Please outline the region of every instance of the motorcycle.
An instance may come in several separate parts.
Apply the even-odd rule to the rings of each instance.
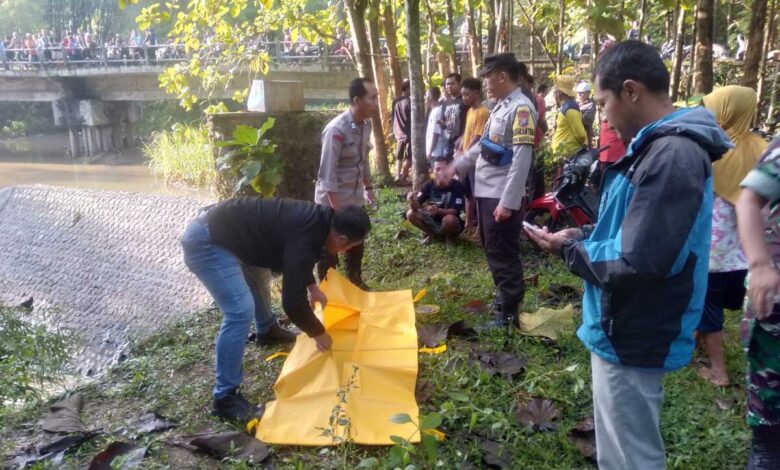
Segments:
[[[608,146],[598,149],[581,149],[565,161],[561,173],[554,179],[552,191],[530,202],[527,207],[525,221],[540,227],[547,226],[550,231],[554,232],[564,228],[581,226],[595,223],[597,218],[598,198],[590,187],[588,183],[592,168],[597,160],[600,153],[609,147]]]

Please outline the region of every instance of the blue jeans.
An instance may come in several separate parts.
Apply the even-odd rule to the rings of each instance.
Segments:
[[[236,390],[242,382],[242,359],[251,321],[254,316],[258,334],[264,334],[277,320],[259,293],[248,267],[244,266],[236,256],[228,250],[213,243],[207,226],[196,219],[188,225],[181,239],[185,263],[191,272],[195,274],[208,290],[223,313],[223,318],[216,342],[216,378],[213,394],[215,398],[220,398]]]

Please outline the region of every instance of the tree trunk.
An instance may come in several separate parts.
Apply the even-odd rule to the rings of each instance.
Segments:
[[[423,0],[425,3],[428,20],[428,33],[426,51],[425,71],[424,76],[427,82],[433,74],[432,69],[432,62],[434,41],[435,27],[433,13],[428,0]],[[408,59],[408,44],[407,46],[407,61]]]
[[[388,53],[388,60],[391,79],[393,86],[393,97],[397,97],[401,95],[401,91],[403,79],[398,52],[396,33],[395,14],[393,7],[393,0],[387,0],[383,2],[384,6],[384,10],[382,14],[383,27]]]
[[[566,0],[559,0],[559,7],[560,9],[559,14],[558,31],[557,54],[556,73],[561,74],[563,66],[563,52],[564,38],[565,16]]]
[[[767,0],[754,0],[749,30],[748,37],[748,42],[743,64],[743,78],[742,85],[748,87],[756,89],[757,85],[764,37],[764,29],[766,21],[767,11]]]
[[[353,41],[357,63],[358,73],[363,77],[374,80],[372,61],[370,57],[370,48],[365,23],[365,12],[368,4],[367,0],[345,0]],[[372,133],[374,149],[374,170],[381,176],[390,176],[389,167],[387,163],[387,149],[384,137],[384,130],[385,123],[381,120],[378,109],[371,117],[372,123]]]
[[[619,15],[619,21],[622,23],[626,22],[625,21],[625,0],[621,0]]]
[[[448,55],[450,70],[454,72],[460,72],[460,70],[455,43],[454,23],[453,16],[452,0],[445,0],[445,12],[450,41],[452,45],[452,49]]]
[[[759,75],[757,89],[757,105],[758,103],[754,124],[757,124],[762,114],[763,102],[763,96],[765,91],[765,87],[767,70],[767,57],[769,50],[771,36],[770,32],[774,29],[774,12],[777,4],[777,0],[771,0],[771,4],[768,11],[771,12],[767,26],[764,30],[764,38],[762,42],[762,50],[759,71]]]
[[[713,88],[713,65],[712,61],[713,49],[713,35],[714,31],[713,16],[714,0],[698,0],[698,9],[696,19],[697,24],[698,36],[696,43],[696,55],[693,76],[693,94],[703,94],[711,92]]]
[[[507,5],[508,10],[506,16],[506,25],[507,31],[506,38],[507,50],[514,50],[514,45],[512,42],[512,32],[515,28],[513,26],[515,23],[515,4],[514,0],[509,0],[508,7]]]
[[[494,50],[497,53],[501,53],[503,50],[503,38],[505,25],[504,16],[504,0],[497,0],[498,3],[497,8],[497,34],[496,34]]]
[[[477,77],[480,65],[482,62],[482,52],[481,39],[478,34],[476,27],[474,9],[472,3],[471,5],[472,0],[464,0],[465,15],[468,26],[468,38],[470,51],[471,61],[472,76]]]
[[[380,35],[379,30],[379,13],[381,0],[371,0],[372,6],[377,13],[367,20],[367,29],[371,54],[372,67],[374,78],[378,93],[378,97],[379,107],[378,112],[381,125],[382,146],[387,150],[389,140],[390,126],[388,99],[388,91],[385,79],[385,65],[379,40]],[[378,173],[382,178],[390,176],[389,165],[387,151],[382,156],[377,152],[375,164]],[[380,138],[374,133],[375,140]],[[380,127],[375,122],[373,127]]]
[[[772,87],[770,91],[769,109],[768,109],[766,122],[767,124],[767,131],[769,135],[775,135],[775,130],[777,125],[780,120],[780,106],[778,106],[780,99],[780,72],[775,72],[773,80]]]
[[[638,32],[639,40],[642,41],[644,40],[644,33],[646,14],[646,10],[647,6],[646,4],[646,0],[640,0],[639,23],[639,28]]]
[[[369,0],[344,0],[347,10],[353,42],[354,51],[357,64],[358,73],[363,77],[373,79],[373,71],[370,56],[370,49],[365,24],[365,11]]]
[[[410,82],[411,110],[411,145],[413,160],[413,191],[418,191],[428,178],[428,166],[425,153],[425,132],[424,128],[425,122],[424,85],[422,73],[422,59],[420,51],[420,29],[419,0],[405,0],[406,14],[406,35],[408,43],[408,70]]]
[[[681,0],[676,0],[676,11],[679,11],[677,22],[677,26],[675,38],[675,46],[673,58],[673,67],[671,80],[672,84],[671,94],[672,102],[676,102],[678,99],[682,68],[685,31],[685,11],[681,6]]]
[[[522,3],[519,3],[520,10],[522,14],[531,28],[532,35],[536,37],[547,57],[552,67],[556,69],[558,68],[556,61],[552,54],[547,47],[543,37],[541,35],[536,28],[535,22],[527,12],[524,7]]]
[[[531,20],[530,26],[531,32],[528,37],[529,41],[530,61],[529,66],[529,70],[532,76],[536,75],[535,74],[535,63],[536,59],[534,39],[534,35],[533,31],[535,31],[535,20]]]
[[[696,4],[693,11],[693,32],[691,42],[692,47],[690,51],[688,75],[687,79],[685,95],[686,100],[690,97],[693,83],[693,74],[694,64],[696,61],[696,44],[698,40],[699,33],[698,28],[698,22],[696,21],[698,10],[698,5]]]
[[[487,10],[486,12],[488,16],[488,26],[487,49],[487,54],[491,54],[495,53],[496,31],[496,6],[494,2],[496,0],[487,0],[482,2],[485,6]]]

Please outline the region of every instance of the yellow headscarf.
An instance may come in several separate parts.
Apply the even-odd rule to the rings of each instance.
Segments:
[[[703,102],[704,106],[713,113],[717,122],[735,144],[735,148],[729,151],[719,160],[713,163],[714,192],[734,206],[740,194],[740,183],[748,173],[755,165],[759,157],[767,147],[767,142],[759,136],[750,131],[751,123],[757,107],[757,94],[753,89],[741,86],[732,85],[720,88],[704,97]]]

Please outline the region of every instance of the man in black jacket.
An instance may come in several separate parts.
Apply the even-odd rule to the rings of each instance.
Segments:
[[[242,197],[221,202],[203,211],[188,225],[181,240],[186,265],[203,283],[214,298],[224,316],[216,343],[216,380],[213,392],[213,415],[246,422],[259,412],[238,391],[242,378],[242,356],[251,321],[255,316],[259,338],[275,339],[282,342],[292,334],[280,328],[245,272],[247,267],[259,267],[282,273],[282,306],[290,320],[317,343],[321,351],[329,350],[332,340],[312,310],[315,301],[324,306],[327,300],[316,284],[313,275],[313,269],[324,249],[335,255],[362,243],[370,229],[370,221],[364,210],[357,206],[345,206],[336,210],[303,201]]]

